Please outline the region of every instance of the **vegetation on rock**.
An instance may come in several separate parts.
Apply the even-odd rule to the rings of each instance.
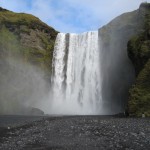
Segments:
[[[45,89],[45,82],[43,82],[43,78],[49,81],[51,71],[53,52],[55,39],[58,32],[41,21],[37,18],[31,15],[22,13],[15,13],[2,8],[0,8],[0,71],[0,114],[11,114],[15,113],[16,115],[19,111],[19,114],[26,113],[27,109],[23,105],[28,102],[31,107],[34,102],[42,100],[43,95],[41,91]]]
[[[99,32],[101,39],[100,43],[101,51],[101,58],[102,70],[101,75],[103,76],[102,87],[102,98],[106,104],[106,109],[107,107],[111,114],[113,112],[117,113],[124,112],[125,108],[126,107],[129,94],[129,89],[133,83],[135,78],[135,75],[133,66],[130,60],[127,55],[127,44],[131,37],[142,32],[143,32],[144,18],[143,14],[144,14],[145,9],[141,10],[141,6],[140,8],[132,12],[125,13],[117,17],[111,21],[111,22],[100,29]]]
[[[7,56],[13,57],[15,56],[22,57],[24,61],[26,61],[38,66],[40,66],[45,71],[50,72],[51,63],[52,59],[53,51],[54,44],[57,33],[55,30],[39,20],[39,19],[31,15],[22,13],[15,13],[1,8],[0,11],[0,57]]]
[[[135,68],[136,76],[136,81],[130,91],[130,95],[128,105],[129,112],[131,115],[140,116],[143,114],[147,115],[145,116],[150,116],[150,4],[148,3],[145,3],[141,4],[141,9],[145,12],[143,13],[145,16],[145,22],[144,31],[136,36],[133,37],[128,43],[128,55],[132,62]]]

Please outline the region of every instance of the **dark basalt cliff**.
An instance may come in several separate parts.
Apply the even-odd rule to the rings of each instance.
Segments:
[[[114,113],[124,112],[127,106],[129,95],[129,89],[131,86],[135,81],[135,76],[134,67],[132,64],[131,60],[133,60],[135,56],[131,55],[130,60],[127,53],[127,44],[131,37],[135,35],[143,33],[145,29],[145,16],[149,10],[148,4],[142,4],[139,8],[139,9],[132,12],[127,13],[123,14],[120,16],[111,21],[110,23],[103,27],[99,30],[100,38],[102,39],[100,43],[101,49],[102,50],[101,55],[102,70],[103,70],[102,74],[103,78],[102,87],[102,97],[105,102],[107,107],[110,112],[116,112]],[[136,56],[137,64],[139,61],[139,68],[141,63],[139,56],[138,59]],[[145,47],[147,47],[149,42],[145,42]],[[144,63],[148,60],[143,59]],[[144,108],[142,109],[146,109],[148,108]],[[134,108],[137,109],[139,108]]]
[[[145,17],[144,22],[144,30],[142,33],[138,34],[131,39],[128,43],[128,54],[134,66],[136,74],[136,81],[130,91],[129,104],[128,102],[129,113],[132,115],[140,116],[143,114],[147,115],[145,116],[150,116],[150,4],[146,3],[144,3],[140,5],[141,9],[144,13]]]

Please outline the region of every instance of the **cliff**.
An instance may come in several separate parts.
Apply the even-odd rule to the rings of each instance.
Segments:
[[[51,62],[52,58],[53,50],[54,43],[57,33],[55,30],[39,20],[39,19],[31,15],[22,13],[16,13],[0,8],[0,49],[1,49],[0,53],[0,57],[16,56],[23,57],[24,61],[26,61],[39,66],[46,71],[50,71]]]
[[[101,57],[102,70],[103,70],[102,74],[103,78],[102,85],[102,98],[106,104],[106,105],[109,111],[110,109],[110,114],[115,113],[119,113],[124,112],[125,109],[127,104],[129,94],[129,90],[130,86],[134,83],[135,77],[134,68],[127,54],[127,43],[132,36],[137,34],[143,32],[143,26],[144,22],[143,11],[142,12],[140,7],[139,9],[132,12],[129,12],[121,15],[112,20],[112,21],[105,26],[100,29],[99,32],[100,37]]]
[[[146,11],[150,10],[145,7],[140,6],[139,9],[132,12],[126,13],[116,18],[106,25],[99,30],[99,34],[101,39],[100,43],[101,51],[101,60],[102,68],[103,72],[101,73],[103,77],[102,86],[102,99],[104,100],[105,104],[110,112],[110,114],[124,112],[127,106],[129,94],[129,89],[134,82],[135,80],[135,74],[134,67],[132,63],[127,54],[127,44],[131,37],[138,34],[143,33],[143,32],[145,28],[144,26],[145,18]]]
[[[143,114],[147,115],[145,116],[150,116],[150,4],[146,3],[142,3],[140,7],[142,11],[144,14],[145,19],[144,20],[144,30],[142,33],[138,34],[131,39],[128,43],[128,54],[134,66],[136,74],[136,79],[135,83],[131,89],[130,92],[129,102],[128,105],[129,113],[132,115],[136,116],[140,116]]]
[[[58,32],[41,21],[37,18],[29,14],[19,13],[15,13],[2,8],[0,8],[0,71],[0,114],[20,114],[24,113],[27,114],[25,107],[28,107],[26,103],[28,103],[29,106],[34,107],[35,103],[42,101],[45,94],[44,90],[46,90],[48,86],[46,82],[50,77],[52,63],[53,49],[56,36]]]

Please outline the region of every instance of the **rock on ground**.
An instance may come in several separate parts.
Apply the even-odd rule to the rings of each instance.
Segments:
[[[73,149],[82,150],[86,149],[89,150],[122,150],[120,149],[127,150],[148,150],[150,147],[150,118],[119,118],[113,117],[91,116],[64,116],[60,117],[44,117],[32,122],[31,121],[23,125],[14,127],[9,129],[4,127],[0,131],[0,149],[5,150],[13,149],[18,150],[31,150],[35,149],[42,150],[58,150],[63,149],[69,150]]]

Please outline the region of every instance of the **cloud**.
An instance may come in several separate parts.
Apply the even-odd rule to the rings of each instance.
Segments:
[[[144,0],[104,0],[106,1],[100,0],[47,0],[11,0],[13,1],[7,0],[1,0],[0,2],[0,6],[16,12],[23,12],[30,13],[38,17],[49,25],[53,27],[57,30],[63,32],[82,32],[90,30],[96,30],[110,21],[117,16],[125,12],[133,11],[134,10],[138,8],[140,4]],[[147,0],[147,2],[150,2],[150,0]]]
[[[107,23],[114,18],[119,15],[125,12],[129,12],[134,10],[138,8],[141,2],[142,4],[143,0],[108,0],[101,1],[99,0],[71,0],[73,1],[67,0],[63,0],[71,6],[69,7],[81,8],[83,13],[82,17],[83,21],[87,22],[91,24],[92,24],[92,22],[90,23],[90,21],[94,20],[93,24],[94,23],[96,22],[99,26],[101,26]],[[150,3],[150,0],[149,1]]]

